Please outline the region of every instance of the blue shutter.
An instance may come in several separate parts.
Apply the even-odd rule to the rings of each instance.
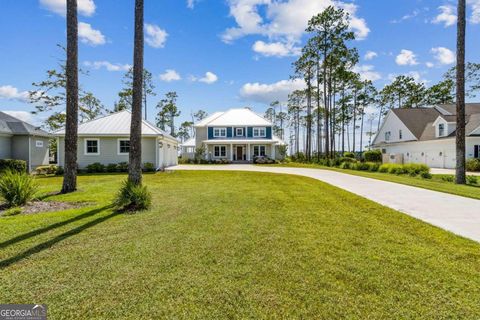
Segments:
[[[208,139],[212,139],[214,138],[213,135],[213,127],[208,127]]]
[[[272,139],[272,127],[266,127],[266,138],[268,139]]]
[[[479,158],[479,145],[475,145],[474,148],[474,156],[475,158]]]
[[[247,127],[247,137],[251,138],[252,136],[253,138],[253,127]]]
[[[226,128],[227,132],[227,138],[232,138],[233,136],[232,127],[228,127]]]

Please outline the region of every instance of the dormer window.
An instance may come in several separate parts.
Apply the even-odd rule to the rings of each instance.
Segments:
[[[438,136],[441,137],[445,136],[445,124],[441,123],[438,126]]]
[[[391,136],[391,132],[390,131],[386,131],[388,132],[385,132],[385,141],[390,141]]]

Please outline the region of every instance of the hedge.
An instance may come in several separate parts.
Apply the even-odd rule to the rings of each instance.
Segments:
[[[27,165],[26,161],[22,160],[10,159],[0,159],[0,172],[3,172],[8,170],[13,171],[20,173],[23,173],[27,171]]]
[[[382,154],[380,150],[371,150],[364,152],[364,155],[365,161],[370,162],[382,162]]]

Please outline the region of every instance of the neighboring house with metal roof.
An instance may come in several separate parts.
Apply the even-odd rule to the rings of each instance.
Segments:
[[[129,111],[121,111],[80,124],[78,128],[78,143],[77,162],[80,169],[84,168],[90,164],[98,162],[105,165],[112,164],[116,164],[129,161],[131,112]],[[178,164],[178,140],[152,124],[145,120],[142,120],[142,163],[152,163],[157,169]],[[64,158],[65,130],[63,129],[53,133],[58,139],[58,164],[64,167]]]
[[[224,159],[235,162],[251,162],[255,156],[264,156],[275,159],[279,159],[282,157],[279,147],[286,144],[281,139],[273,135],[273,124],[248,108],[239,108],[221,112],[216,112],[202,120],[194,125],[195,131],[195,136],[194,140],[189,140],[183,144],[184,157],[193,157],[196,148],[203,146],[206,148],[205,158],[208,160]]]
[[[455,145],[456,125],[456,106],[452,104],[438,105],[426,108],[393,109],[388,112],[373,142],[374,147],[382,150],[385,162],[412,163],[424,163],[431,167],[438,168],[455,168],[456,162],[456,149]],[[480,103],[466,104],[466,158],[479,158],[480,134]]]
[[[50,135],[39,128],[27,123],[8,114],[0,111],[0,159],[16,159],[26,161],[28,170],[31,171],[40,165],[49,165],[49,141]]]

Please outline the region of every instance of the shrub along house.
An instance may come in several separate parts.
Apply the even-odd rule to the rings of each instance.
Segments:
[[[129,161],[129,156],[130,144],[129,140],[131,117],[130,111],[121,111],[79,125],[78,130],[78,143],[77,160],[79,168],[82,169],[93,163],[100,163],[104,165],[115,164]],[[169,166],[176,165],[178,161],[178,141],[154,125],[145,120],[142,120],[142,163],[151,163],[157,169]],[[58,140],[58,166],[64,166],[64,141],[65,130],[63,129],[54,133]]]
[[[278,159],[282,158],[280,147],[286,144],[282,140],[274,136],[272,132],[273,124],[248,108],[241,108],[237,109],[233,109],[223,112],[217,112],[195,124],[195,140],[183,146],[184,151],[183,155],[187,157],[193,157],[195,150],[201,147],[205,147],[205,152],[204,156],[206,160],[228,160],[234,162],[250,162],[257,156],[264,156],[274,159]]]
[[[388,112],[373,142],[374,147],[382,150],[384,162],[403,163],[422,163],[434,168],[455,168],[456,156],[455,136],[456,132],[456,105],[450,104],[423,108],[393,109]],[[479,150],[480,146],[480,104],[466,104],[466,159],[480,158]]]
[[[34,126],[12,116],[0,111],[0,159],[13,159],[26,161],[27,165],[27,170],[30,172],[40,165],[49,165],[49,142],[50,134]]]

